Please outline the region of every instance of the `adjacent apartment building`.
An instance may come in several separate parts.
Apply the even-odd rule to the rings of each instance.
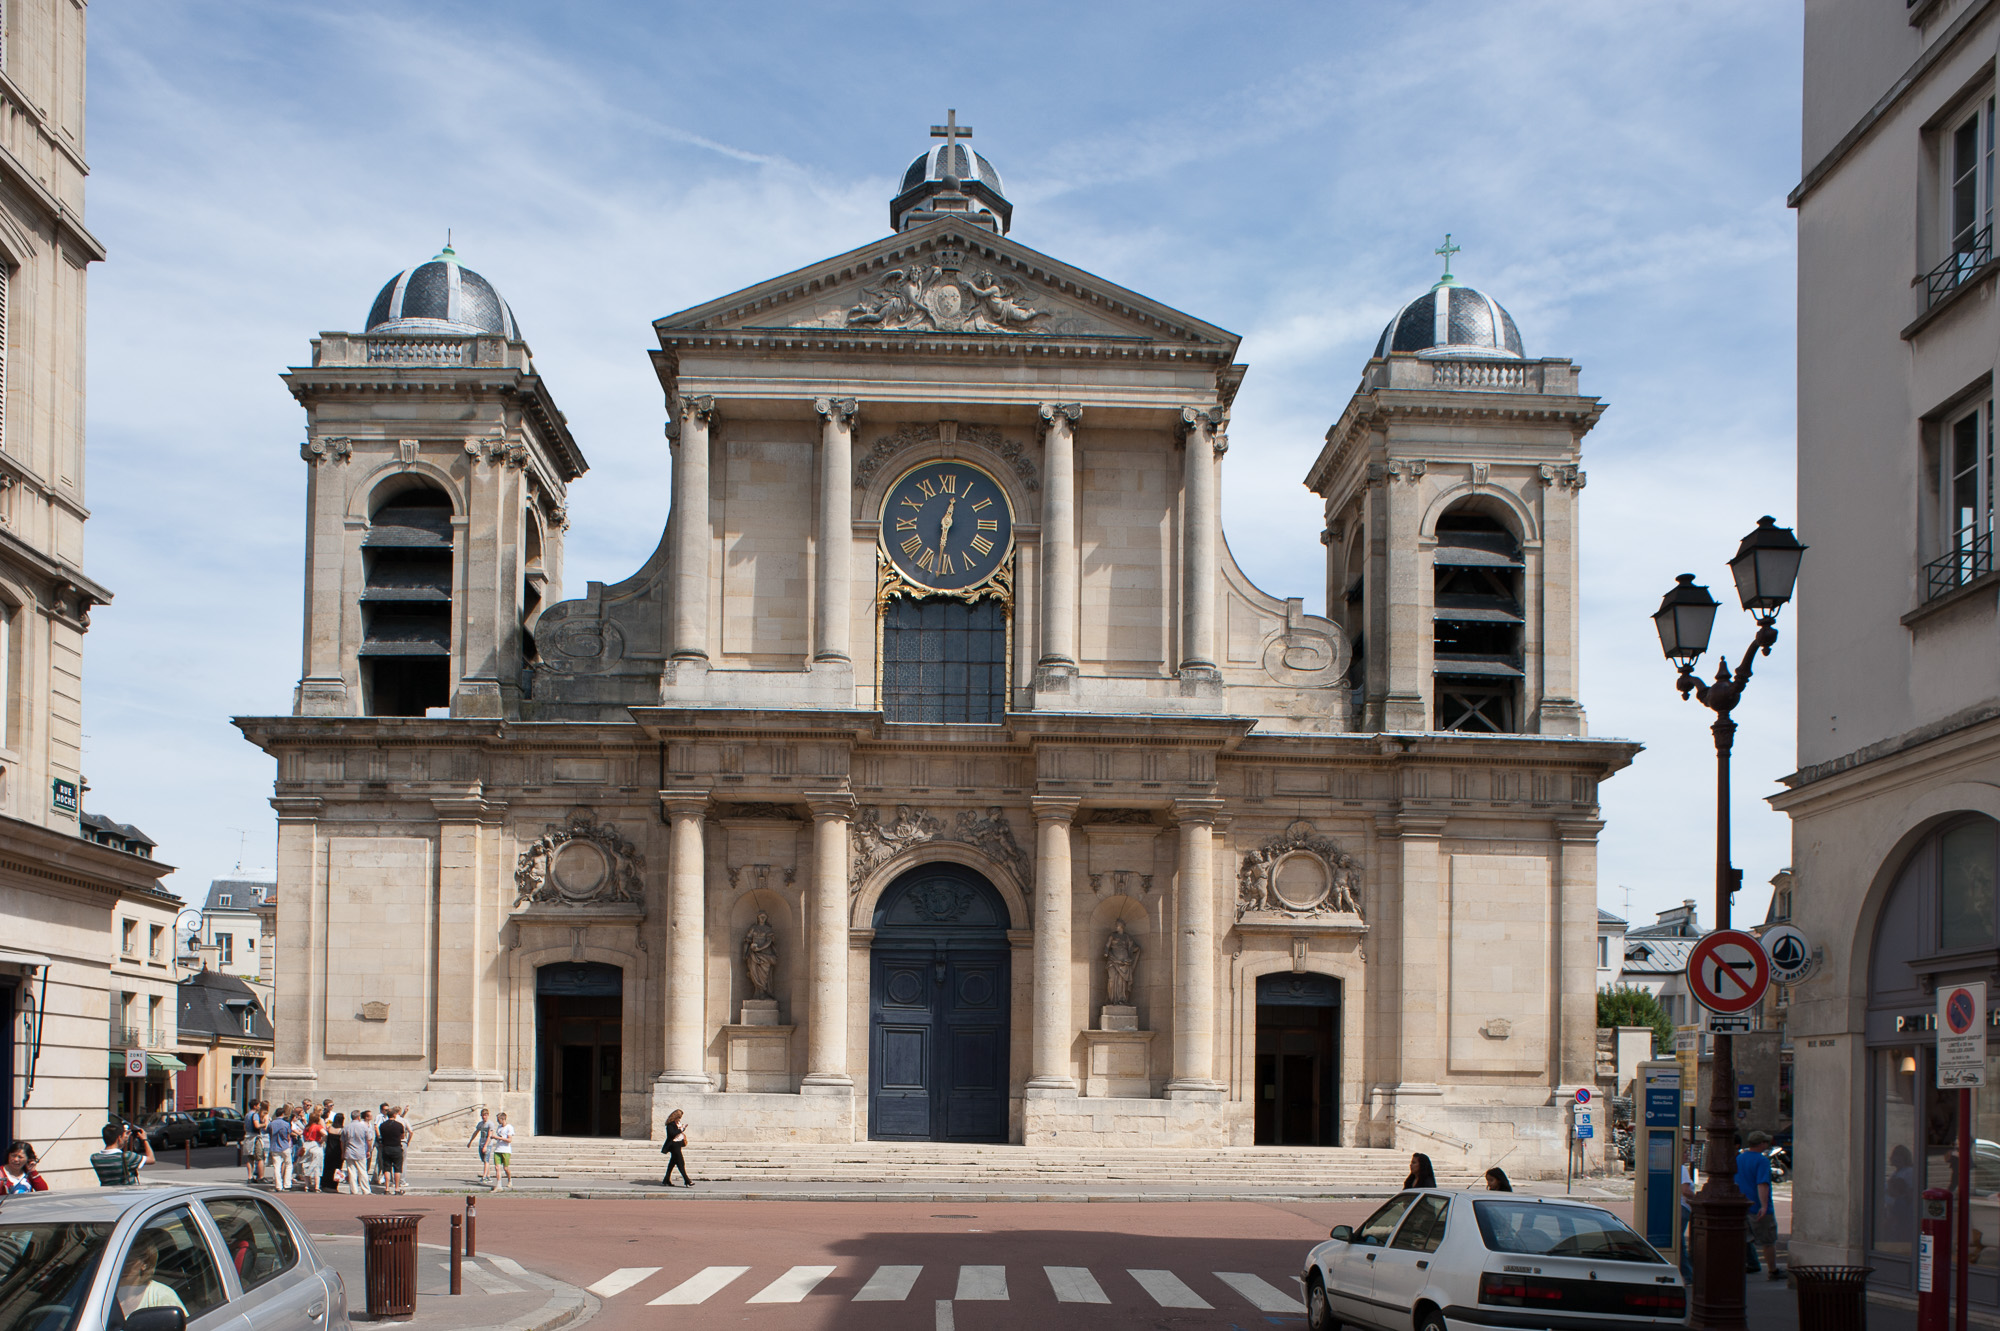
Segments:
[[[1958,1122],[1956,1096],[1935,1090],[1932,1021],[1937,986],[1961,980],[1990,981],[2000,960],[2000,580],[1994,568],[1994,376],[2000,353],[2000,267],[1994,263],[1995,70],[2000,8],[1993,0],[1814,0],[1805,7],[1802,178],[1791,199],[1798,212],[1798,532],[1810,546],[1798,587],[1798,768],[1774,803],[1793,818],[1792,920],[1823,955],[1818,972],[1790,989],[1787,1016],[1801,1105],[1791,1249],[1795,1262],[1868,1264],[1876,1288],[1915,1290],[1918,1195],[1944,1185]],[[1972,1298],[1991,1307],[2000,1299],[2000,1198],[1980,1186],[1971,1228],[1990,1237],[1972,1266]],[[1974,1101],[1974,1137],[2000,1141],[2000,1067]]]

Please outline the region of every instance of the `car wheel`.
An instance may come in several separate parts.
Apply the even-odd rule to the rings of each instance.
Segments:
[[[1327,1292],[1321,1279],[1316,1275],[1309,1280],[1307,1291],[1307,1324],[1310,1331],[1336,1331],[1340,1324],[1338,1319],[1333,1314]]]
[[[1450,1331],[1442,1313],[1433,1307],[1421,1310],[1415,1324],[1416,1331]]]

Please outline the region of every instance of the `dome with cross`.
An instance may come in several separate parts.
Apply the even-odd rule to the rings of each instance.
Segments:
[[[1378,358],[1394,352],[1414,352],[1424,357],[1524,359],[1521,336],[1510,314],[1495,299],[1458,281],[1450,270],[1450,258],[1460,250],[1447,234],[1445,244],[1436,251],[1446,259],[1446,271],[1430,291],[1403,306],[1387,325],[1373,354]]]
[[[517,341],[521,336],[507,303],[483,276],[459,264],[455,252],[449,244],[433,259],[396,275],[381,289],[370,311],[365,332],[406,332],[491,333]]]
[[[916,158],[908,167],[890,207],[892,227],[901,232],[947,217],[955,217],[1005,234],[1011,223],[1012,206],[1006,197],[1000,175],[989,161],[966,144],[974,130],[958,123],[953,109],[944,125],[932,125],[932,136],[944,140]]]

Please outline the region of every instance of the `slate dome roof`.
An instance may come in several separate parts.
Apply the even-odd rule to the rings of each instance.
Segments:
[[[448,244],[437,257],[394,276],[380,291],[369,313],[365,331],[483,333],[498,334],[515,341],[521,336],[508,304],[482,275],[461,266],[453,249]]]
[[[987,159],[960,141],[949,144],[939,144],[917,157],[905,173],[900,192],[907,193],[927,181],[943,181],[946,177],[946,151],[956,154],[951,164],[956,168],[953,173],[962,184],[983,183],[996,194],[1005,197],[1004,186],[997,171]]]
[[[1393,352],[1414,352],[1431,357],[1523,359],[1525,355],[1520,334],[1511,316],[1496,300],[1447,276],[1428,292],[1403,306],[1387,325],[1373,354],[1378,358]]]

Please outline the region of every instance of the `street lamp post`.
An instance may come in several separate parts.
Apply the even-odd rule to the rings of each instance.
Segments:
[[[1779,636],[1774,624],[1779,611],[1790,600],[1804,549],[1790,529],[1777,527],[1767,515],[1743,541],[1729,564],[1743,608],[1757,618],[1758,630],[1734,671],[1724,657],[1712,682],[1705,683],[1694,674],[1695,664],[1707,649],[1719,603],[1689,574],[1680,575],[1653,617],[1665,656],[1680,668],[1676,686],[1684,699],[1692,695],[1717,715],[1712,727],[1717,759],[1716,873],[1716,928],[1731,927],[1731,896],[1741,882],[1730,853],[1730,758],[1736,726],[1732,714],[1750,680],[1756,654],[1768,655]],[[1741,1331],[1745,1326],[1745,1220],[1748,1204],[1735,1185],[1735,1149],[1733,1035],[1715,1034],[1707,1125],[1706,1182],[1693,1200],[1691,1222],[1692,1263],[1695,1274],[1690,1326],[1705,1331]]]

